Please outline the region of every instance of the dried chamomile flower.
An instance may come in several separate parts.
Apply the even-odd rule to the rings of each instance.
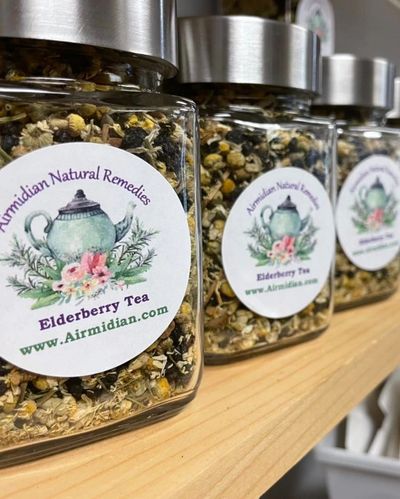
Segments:
[[[46,121],[40,121],[34,124],[29,122],[22,131],[19,143],[25,150],[27,152],[44,147],[51,145],[53,142],[53,133]]]
[[[80,137],[86,142],[95,142],[99,139],[99,143],[102,143],[101,136],[101,128],[98,126],[94,124],[93,119],[89,124],[84,126],[85,127],[81,129],[80,133]]]
[[[85,130],[86,125],[85,121],[80,115],[73,113],[71,113],[71,114],[67,116],[68,125],[68,129],[72,136],[76,136],[80,135],[83,130]]]

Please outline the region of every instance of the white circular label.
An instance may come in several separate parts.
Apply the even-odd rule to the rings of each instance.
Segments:
[[[312,175],[301,169],[293,167],[287,167],[273,170],[260,176],[245,189],[232,207],[225,226],[222,243],[223,266],[228,280],[237,297],[250,309],[260,315],[272,318],[282,318],[297,313],[311,303],[325,285],[333,261],[335,241],[334,220],[330,200],[321,183]]]
[[[2,302],[2,336],[0,355],[19,367],[42,375],[68,377],[90,375],[122,364],[144,351],[162,334],[174,318],[183,300],[188,281],[191,256],[190,236],[186,216],[178,197],[166,179],[148,163],[125,151],[105,145],[82,143],[71,143],[44,148],[17,159],[0,171],[1,192],[0,207],[0,239],[1,243],[0,282]]]
[[[335,21],[333,8],[329,0],[301,0],[298,6],[296,17],[296,23],[316,33],[319,37],[321,41],[321,51],[322,55],[327,56],[332,55],[335,50]]]
[[[353,264],[362,269],[372,271],[381,269],[390,263],[398,254],[400,245],[400,218],[398,214],[398,205],[400,198],[400,172],[399,165],[389,157],[382,155],[372,155],[358,164],[347,177],[341,189],[338,199],[336,213],[336,223],[339,242],[345,254]]]

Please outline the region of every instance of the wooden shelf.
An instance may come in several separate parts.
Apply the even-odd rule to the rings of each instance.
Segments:
[[[0,471],[2,497],[79,498],[115,497],[156,498],[256,498],[270,487],[302,457],[370,391],[400,364],[400,296],[396,295],[387,301],[335,315],[331,328],[318,339],[291,348],[226,366],[206,368],[198,397],[176,417],[142,429],[34,462]]]

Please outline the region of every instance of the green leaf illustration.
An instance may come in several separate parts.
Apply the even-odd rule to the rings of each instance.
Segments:
[[[144,282],[147,280],[142,277],[138,276],[131,276],[133,277],[128,277],[124,279],[125,284],[128,285],[132,285]]]
[[[46,269],[47,273],[52,280],[57,281],[61,279],[61,271],[57,269],[49,268]]]
[[[55,293],[52,289],[46,288],[48,289],[42,288],[38,289],[34,289],[25,291],[20,294],[23,298],[37,299],[41,298],[45,298],[49,296],[53,296]]]
[[[103,294],[108,287],[116,289],[120,281],[127,286],[145,282],[143,275],[151,269],[153,260],[156,256],[156,250],[149,246],[157,231],[145,229],[138,219],[134,220],[130,234],[125,239],[117,244],[107,256],[105,274],[99,277],[93,269],[84,267],[82,275],[71,281],[63,282],[63,273],[66,263],[49,256],[45,256],[27,244],[22,243],[15,235],[11,243],[11,250],[9,254],[0,256],[0,263],[17,270],[20,274],[8,277],[7,283],[20,297],[34,300],[32,310],[56,304],[66,304],[74,300],[77,305],[84,300]],[[60,290],[55,292],[52,288],[55,282],[60,282]]]
[[[33,310],[49,306],[57,303],[60,299],[60,295],[57,293],[55,293],[54,292],[50,295],[41,297],[36,300],[31,307],[32,311]]]

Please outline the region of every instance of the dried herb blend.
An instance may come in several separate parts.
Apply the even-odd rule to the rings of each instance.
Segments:
[[[221,257],[221,245],[225,222],[234,203],[243,190],[262,174],[277,168],[294,165],[316,176],[329,192],[331,188],[330,169],[329,131],[320,131],[317,126],[300,126],[292,121],[290,114],[280,113],[269,107],[268,114],[262,107],[231,111],[226,102],[223,119],[218,117],[218,110],[222,112],[222,108],[213,109],[210,105],[202,111],[200,123],[202,168],[201,172],[204,267],[205,320],[205,350],[208,361],[218,360],[221,356],[235,356],[296,342],[314,335],[327,327],[330,322],[332,290],[330,279],[312,303],[297,314],[279,319],[264,317],[251,311],[238,299],[230,286],[224,273]],[[263,251],[264,234],[258,226],[251,234],[251,240],[257,251]],[[268,129],[267,125],[279,122],[279,126]],[[251,115],[252,123],[244,126],[240,122],[249,122]],[[282,252],[283,259],[288,252]],[[222,88],[220,96],[225,94]]]
[[[36,211],[10,247],[2,246],[0,266],[9,272],[7,289],[23,307],[40,312],[40,324],[44,331],[58,331],[63,321],[73,322],[63,342],[72,345],[79,339],[85,349],[99,335],[118,334],[122,329],[138,335],[156,339],[127,361],[93,374],[70,376],[45,375],[46,365],[36,374],[0,359],[0,441],[4,456],[1,465],[31,458],[31,452],[18,451],[19,445],[35,445],[35,455],[51,453],[171,415],[194,397],[199,380],[202,358],[198,317],[198,308],[201,297],[197,264],[199,256],[197,252],[196,137],[195,106],[187,100],[157,93],[156,89],[163,76],[170,73],[172,66],[162,62],[141,62],[140,57],[123,55],[116,61],[107,50],[42,42],[29,43],[30,51],[22,40],[3,40],[0,55],[0,77],[4,80],[0,92],[0,164],[4,172],[21,165],[21,160],[59,154],[59,146],[85,148],[90,166],[90,153],[104,147],[104,157],[122,159],[82,171],[73,161],[70,169],[55,169],[42,186],[29,184],[20,194],[21,202],[54,188],[62,181],[70,198],[56,201],[59,212],[39,241],[40,230],[35,224]],[[156,335],[163,314],[172,313],[167,307],[159,307],[154,301],[154,272],[159,268],[158,287],[168,289],[170,280],[165,280],[161,263],[165,246],[159,244],[163,233],[175,223],[175,239],[185,247],[186,236],[180,234],[179,227],[187,226],[189,250],[181,266],[191,270],[181,291],[183,299],[166,327]],[[164,219],[165,213],[158,213],[150,224],[140,210],[157,202],[148,185],[154,181],[169,196],[177,198],[169,213],[171,219]],[[105,207],[124,205],[125,196],[132,196],[125,218],[118,223]],[[12,211],[3,211],[0,223],[5,230],[11,225]],[[98,325],[84,329],[90,313],[99,317]],[[126,316],[110,316],[113,306],[126,308]],[[134,182],[141,170],[150,181],[140,186]],[[78,180],[91,188],[92,196],[79,188]],[[77,223],[89,229],[76,238]],[[77,358],[77,370],[85,371],[84,360]],[[131,158],[133,167],[124,169],[120,166]],[[183,216],[174,222],[173,217],[177,209]],[[70,224],[66,237],[62,231],[66,223]],[[102,189],[110,193],[108,198],[101,197]],[[185,274],[181,269],[175,269],[176,276]],[[110,233],[113,241],[110,248],[107,237]],[[126,350],[133,343],[127,338]],[[136,323],[142,319],[143,331]],[[68,315],[74,303],[74,313]]]
[[[381,127],[386,108],[390,107],[392,68],[386,61],[360,60],[352,56],[335,56],[324,60],[324,71],[327,76],[321,101],[326,106],[317,106],[315,112],[319,115],[328,115],[336,119],[338,130],[337,153],[338,204],[336,213],[339,239],[337,244],[335,286],[335,307],[339,309],[355,306],[385,298],[397,289],[400,267],[398,257],[399,231],[397,218],[399,138],[398,133]],[[371,85],[371,95],[358,93],[353,96],[354,106],[339,105],[349,101],[352,90],[339,80],[340,88],[332,87],[332,74],[353,75],[355,81],[348,80],[351,85],[364,85],[354,73],[354,68],[358,65],[364,80],[375,81],[374,73],[380,72],[381,91],[373,94],[373,85]],[[329,86],[335,103],[328,101],[326,97]],[[357,103],[360,94],[365,101]]]
[[[313,337],[325,329],[330,321],[333,290],[328,262],[325,279],[317,293],[295,313],[282,313],[266,308],[263,313],[257,313],[253,302],[249,307],[233,288],[234,275],[227,276],[227,263],[222,247],[227,237],[226,227],[239,199],[261,179],[266,178],[265,188],[273,186],[272,176],[262,177],[298,168],[304,178],[309,175],[316,179],[321,188],[330,194],[333,189],[331,170],[332,127],[325,123],[301,118],[301,112],[307,108],[307,98],[294,92],[272,93],[267,86],[239,84],[215,84],[193,83],[184,85],[184,90],[200,105],[200,128],[201,168],[205,326],[205,348],[206,362],[219,363],[288,345]],[[283,202],[268,219],[264,211],[263,220],[270,223],[268,229],[259,217],[231,243],[225,243],[225,250],[228,254],[235,247],[242,248],[239,266],[250,259],[250,272],[256,272],[260,275],[258,284],[278,288],[290,273],[294,272],[302,258],[307,262],[314,250],[317,229],[311,220],[304,218],[299,223],[305,226],[297,237],[286,235],[285,224],[296,223],[299,216],[294,203],[296,194],[288,188],[280,194]],[[280,296],[279,289],[264,298],[267,303]],[[189,39],[189,25],[181,25],[183,34]],[[191,81],[183,66],[183,82]],[[278,232],[283,228],[284,232],[276,238],[274,232]],[[194,59],[186,58],[184,52],[183,61]],[[195,22],[191,20],[194,33]],[[206,26],[212,33],[213,27]]]
[[[44,436],[57,436],[101,425],[105,422],[133,415],[192,388],[196,357],[195,350],[196,271],[194,268],[190,285],[178,315],[158,341],[136,359],[112,370],[85,378],[54,379],[25,372],[1,360],[2,411],[0,421],[2,444],[16,443]],[[135,112],[115,111],[105,103],[97,105],[87,96],[82,104],[46,102],[8,101],[3,93],[0,103],[0,142],[2,146],[3,166],[12,160],[39,148],[54,144],[77,142],[109,144],[141,156],[165,176],[184,203],[193,240],[195,236],[195,218],[192,139],[187,130],[187,117],[183,111],[181,117],[175,112],[173,118],[162,112]],[[27,274],[23,280],[10,280],[9,284],[19,294],[25,296],[38,290],[47,276],[49,265],[39,254],[30,250],[25,241],[17,240],[10,253],[2,256],[2,262],[15,269],[24,268]],[[151,233],[141,227],[139,220],[133,227],[125,251],[140,262],[135,269],[151,262]],[[184,180],[180,174],[182,157],[191,171]],[[125,286],[130,274],[119,273],[120,285]],[[39,121],[32,120],[38,112],[41,116]],[[85,116],[86,109],[90,110],[90,119]],[[175,163],[169,154],[175,151]]]
[[[397,289],[400,270],[400,262],[398,258],[394,258],[389,264],[376,271],[366,271],[359,268],[351,262],[339,247],[336,260],[335,299],[337,307],[360,304],[365,301],[373,301],[390,295]],[[384,132],[380,139],[367,139],[363,133],[358,134],[351,131],[347,133],[343,131],[338,138],[338,168],[340,172],[338,186],[339,192],[350,171],[362,160],[376,154],[387,156],[397,163],[398,159],[398,137]],[[394,207],[388,207],[389,211],[394,211]],[[371,216],[368,209],[368,216]]]

